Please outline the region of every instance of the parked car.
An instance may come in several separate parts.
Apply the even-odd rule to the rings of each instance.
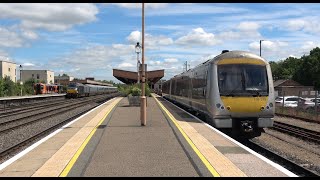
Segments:
[[[298,107],[303,109],[306,110],[310,110],[315,106],[315,102],[312,101],[308,99],[302,98],[300,96],[298,103]]]
[[[276,106],[291,107],[297,107],[298,105],[299,97],[297,96],[283,96],[285,97],[278,96],[275,100]],[[284,97],[284,102],[283,100]]]

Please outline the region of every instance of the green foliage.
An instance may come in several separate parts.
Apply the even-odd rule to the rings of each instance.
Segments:
[[[141,96],[141,92],[142,93],[140,88],[136,87],[132,87],[134,88],[131,88],[131,90],[130,94],[133,96]]]
[[[32,78],[24,82],[23,87],[23,95],[30,95],[34,94],[34,90],[33,85],[35,84],[35,80]]]
[[[119,92],[120,92],[124,95],[122,96],[128,96],[130,94],[133,96],[141,96],[142,92],[141,89],[141,84],[135,84],[129,85],[123,84],[119,84],[117,85]],[[151,91],[147,83],[145,85],[145,95],[150,97],[151,95]]]
[[[315,86],[315,89],[320,89],[320,48],[318,47],[317,47],[312,50],[311,50],[309,55],[305,55],[300,58],[296,58],[290,57],[284,60],[279,60],[281,61],[275,62],[271,61],[270,64],[272,71],[273,78],[274,80],[285,79],[292,79],[303,85],[308,86]]]

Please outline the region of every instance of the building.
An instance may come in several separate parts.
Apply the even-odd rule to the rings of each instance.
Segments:
[[[74,77],[70,76],[54,76],[54,83],[56,84],[60,84],[64,86],[67,86],[70,82],[74,80]]]
[[[2,78],[9,77],[13,82],[17,82],[17,78],[16,63],[8,61],[2,60],[0,60],[0,77]]]
[[[24,82],[30,79],[34,79],[36,83],[37,82],[43,82],[47,84],[53,84],[54,82],[54,72],[49,70],[21,70],[21,81]]]
[[[275,96],[294,96],[307,97],[311,97],[315,95],[314,87],[312,86],[304,86],[299,83],[295,81],[290,79],[285,79],[287,80],[280,80],[274,81],[274,84]]]
[[[156,82],[156,83],[151,86],[152,90],[155,92],[160,91],[158,90],[162,90],[162,84],[167,80],[161,80],[160,78],[160,80]]]
[[[99,85],[104,86],[113,86],[113,84],[106,83],[97,81],[95,81],[93,77],[88,77],[83,80],[81,79],[74,79],[73,82],[75,82],[85,84]]]

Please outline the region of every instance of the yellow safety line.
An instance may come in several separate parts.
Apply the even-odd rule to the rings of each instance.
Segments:
[[[75,154],[69,162],[65,168],[59,176],[60,177],[66,177],[69,172],[82,152],[89,141],[94,134],[98,127],[105,119],[111,111],[119,102],[119,101],[113,105],[110,109],[99,122],[91,132],[89,135],[82,144]]]
[[[171,113],[156,99],[154,95],[152,95],[157,102],[160,106],[166,113],[169,117],[172,122],[174,123],[181,133],[186,140],[194,151],[202,161],[204,164],[214,177],[220,177],[219,173],[218,173],[210,163],[199,150],[192,141],[186,134],[182,129],[178,123],[177,122],[177,121]]]

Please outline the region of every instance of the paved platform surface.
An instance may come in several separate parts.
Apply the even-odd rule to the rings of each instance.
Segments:
[[[255,156],[224,137],[205,124],[176,107],[162,98],[157,96],[147,98],[147,126],[141,126],[140,115],[140,107],[130,107],[127,98],[114,98],[69,126],[64,128],[58,133],[19,159],[0,171],[0,176],[23,176],[32,177],[45,176],[56,177],[61,176],[78,177],[82,176],[89,177],[97,176],[108,177],[150,177],[154,176],[161,177],[196,177],[201,176],[210,177],[214,176],[231,177],[282,177],[293,176],[288,172],[283,172]]]

